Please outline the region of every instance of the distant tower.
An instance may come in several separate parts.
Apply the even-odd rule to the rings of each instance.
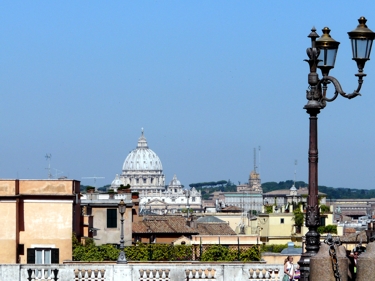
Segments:
[[[45,156],[45,157],[48,162],[48,168],[46,168],[48,171],[48,179],[52,179],[51,168],[51,164],[50,166],[51,162],[51,154],[49,153],[48,155],[48,152]]]
[[[256,148],[254,148],[254,169],[255,170],[251,171],[249,179],[249,186],[251,191],[254,191],[262,193],[262,191],[260,175],[256,170],[257,169],[256,160]]]
[[[297,190],[295,186],[296,178],[296,171],[297,161],[296,159],[294,163],[295,165],[294,176],[294,180],[293,185],[290,189],[290,195],[293,196],[297,196]],[[292,201],[294,201],[293,199]]]

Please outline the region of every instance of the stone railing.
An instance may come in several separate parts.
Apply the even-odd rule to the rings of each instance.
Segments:
[[[0,280],[25,281],[94,281],[186,281],[246,281],[281,281],[283,276],[283,265],[273,265],[261,263],[242,263],[236,262],[230,263],[212,262],[214,263],[186,262],[159,262],[151,263],[134,262],[124,265],[119,265],[111,263],[70,263],[59,265],[0,265]]]

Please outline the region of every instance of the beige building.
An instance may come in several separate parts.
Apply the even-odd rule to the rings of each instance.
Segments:
[[[257,227],[260,237],[262,243],[267,244],[285,244],[293,240],[296,246],[302,246],[303,238],[308,231],[307,227],[303,225],[300,231],[297,231],[293,217],[294,217],[293,210],[293,206],[289,206],[289,213],[282,209],[277,212],[274,212],[269,214],[263,213],[258,216],[257,221]],[[320,215],[320,223],[322,226],[334,224],[333,219],[333,213],[331,209],[331,212]],[[337,235],[342,237],[343,233],[343,228],[337,225]],[[322,235],[323,238],[325,235]]]
[[[124,224],[124,236],[125,246],[128,246],[132,244],[132,224],[134,217],[138,216],[138,209],[133,202],[132,193],[114,194],[89,193],[87,194],[83,194],[81,200],[81,204],[83,211],[84,227],[83,225],[84,233],[84,237],[94,238],[96,245],[111,244],[120,244],[121,217],[118,207],[118,205],[122,199],[126,205],[125,213],[123,214]],[[138,195],[137,198],[133,200],[138,202]]]
[[[81,234],[80,221],[80,200],[79,196],[80,188],[80,182],[73,180],[8,180],[0,179],[0,212],[2,215],[2,226],[0,229],[0,264],[9,263],[33,263],[38,264],[61,263],[65,260],[72,260],[72,233],[75,232],[80,238]]]

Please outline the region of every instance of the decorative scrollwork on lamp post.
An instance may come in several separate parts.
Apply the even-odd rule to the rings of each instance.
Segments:
[[[120,242],[120,252],[119,256],[117,260],[117,264],[126,264],[127,262],[126,256],[124,250],[124,231],[123,226],[124,220],[123,216],[125,212],[126,208],[126,206],[122,198],[120,202],[118,205],[119,212],[121,216],[121,223]]]
[[[305,281],[309,280],[310,268],[310,258],[316,254],[320,247],[320,236],[317,229],[320,224],[320,216],[318,202],[318,149],[317,126],[317,116],[327,103],[335,100],[340,95],[346,98],[351,99],[360,95],[360,91],[363,83],[363,77],[367,75],[363,71],[366,61],[370,59],[371,48],[375,35],[366,25],[366,18],[360,17],[358,27],[348,34],[351,41],[353,57],[357,64],[358,73],[354,75],[358,77],[358,85],[356,90],[352,93],[348,94],[343,91],[339,82],[335,77],[329,76],[329,72],[334,66],[339,43],[330,36],[330,30],[327,26],[323,30],[323,35],[319,38],[315,28],[312,28],[311,32],[308,36],[311,40],[311,48],[307,49],[308,60],[310,71],[308,78],[309,90],[306,91],[306,97],[308,101],[304,108],[310,116],[309,133],[309,150],[308,154],[309,166],[309,175],[308,196],[306,212],[306,225],[309,229],[306,235],[306,251],[303,253],[299,262],[301,273],[301,280]],[[328,84],[333,84],[335,91],[332,97],[328,99],[327,94]],[[317,67],[322,71],[322,78],[320,79],[317,73]]]

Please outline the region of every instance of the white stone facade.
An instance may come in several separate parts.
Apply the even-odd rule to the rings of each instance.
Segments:
[[[201,210],[202,204],[201,192],[193,188],[189,190],[184,189],[183,186],[177,178],[175,174],[173,179],[164,191],[150,192],[144,190],[139,194],[140,198],[140,206],[141,210],[147,210],[157,214],[173,213],[181,211],[183,209],[192,209],[196,211]]]
[[[136,148],[128,154],[124,161],[121,174],[116,176],[111,185],[111,189],[117,191],[118,186],[130,184],[132,192],[139,192],[140,204],[140,209],[162,214],[169,212],[178,212],[185,209],[201,210],[202,204],[201,193],[194,188],[190,190],[185,190],[183,186],[175,175],[167,187],[165,187],[165,178],[161,161],[157,154],[149,148],[142,128],[142,132]]]
[[[145,190],[154,192],[157,191],[164,190],[165,178],[161,161],[155,152],[149,149],[146,139],[142,130],[136,149],[130,152],[124,161],[121,174],[116,176],[110,187],[116,191],[121,184],[125,185],[129,184],[132,191],[141,192]]]

